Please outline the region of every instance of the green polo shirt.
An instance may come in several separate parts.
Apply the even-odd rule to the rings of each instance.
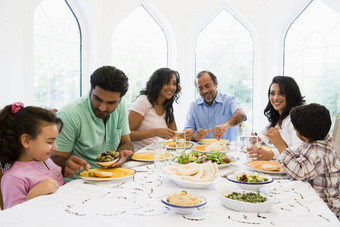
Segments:
[[[91,168],[95,168],[99,167],[96,162],[96,158],[98,154],[110,150],[117,150],[122,136],[130,134],[130,131],[128,123],[128,114],[124,100],[122,99],[115,111],[110,114],[109,118],[105,125],[103,119],[96,117],[91,106],[90,99],[90,92],[88,95],[77,100],[63,107],[57,112],[57,116],[62,119],[64,126],[56,141],[58,151],[63,152],[71,152],[71,155],[75,155],[84,159],[91,165]],[[67,181],[78,178],[78,173],[71,179],[64,179]]]

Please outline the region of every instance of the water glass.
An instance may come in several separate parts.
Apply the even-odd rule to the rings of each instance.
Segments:
[[[257,150],[261,146],[258,139],[258,136],[244,136],[243,138],[245,150],[247,151],[247,160],[248,162],[251,161],[255,160],[257,158],[252,158],[250,157],[248,152],[253,150]]]
[[[185,152],[186,148],[186,131],[176,131],[175,133],[176,149],[176,155],[180,155]]]
[[[159,169],[163,166],[166,166],[167,164],[167,145],[165,141],[165,140],[159,138],[154,141],[154,163],[155,167]]]

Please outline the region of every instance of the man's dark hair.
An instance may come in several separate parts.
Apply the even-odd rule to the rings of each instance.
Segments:
[[[294,107],[290,112],[291,121],[293,125],[300,135],[305,137],[312,141],[319,140],[323,140],[327,135],[330,129],[331,125],[331,118],[329,112],[327,108],[321,105],[314,103],[311,104]]]
[[[107,91],[116,92],[120,92],[120,97],[123,97],[126,93],[128,89],[128,78],[123,71],[111,66],[103,66],[95,70],[91,76],[90,83],[91,81],[91,90],[92,90],[97,86],[98,86]]]
[[[212,72],[208,71],[204,70],[206,71],[202,71],[197,74],[195,82],[195,86],[197,87],[197,79],[198,79],[205,73],[207,73],[211,78],[215,86],[216,85],[218,84],[217,78]]]

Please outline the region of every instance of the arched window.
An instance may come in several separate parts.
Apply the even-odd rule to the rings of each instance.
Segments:
[[[76,19],[68,5],[67,1],[43,0],[37,7],[34,14],[34,105],[54,108],[58,108],[81,95],[81,54],[80,31]]]
[[[308,104],[314,102],[326,106],[330,112],[333,123],[337,114],[340,110],[340,31],[340,13],[330,6],[320,0],[314,0],[301,14],[293,23],[287,33],[285,42],[284,65],[284,74],[295,78],[299,85],[302,93],[305,97]]]
[[[159,25],[150,15],[142,5],[141,5],[123,20],[120,23],[114,31],[112,42],[112,59],[113,65],[125,72],[129,79],[129,90],[125,97],[128,104],[134,101],[140,90],[144,88],[148,79],[155,70],[162,67],[167,67],[167,50],[168,50],[166,37],[162,29]]]
[[[247,118],[246,126],[250,131],[252,127],[253,111],[252,112],[253,94],[253,42],[250,34],[244,26],[227,11],[223,9],[201,32],[198,37],[196,47],[196,74],[203,70],[208,70],[215,74],[218,80],[218,91],[237,97],[243,105]]]

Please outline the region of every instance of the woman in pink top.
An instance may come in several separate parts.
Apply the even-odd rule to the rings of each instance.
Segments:
[[[30,106],[24,107],[22,103],[16,103],[5,107],[0,113],[0,166],[4,174],[1,181],[1,190],[3,197],[4,209],[6,209],[30,199],[43,195],[54,193],[64,182],[60,167],[58,166],[49,158],[51,153],[57,150],[55,141],[63,125],[62,121],[52,112],[42,108]]]
[[[173,103],[178,100],[181,89],[180,84],[180,77],[177,71],[172,70],[168,68],[160,68],[154,72],[147,82],[146,88],[140,91],[140,94],[132,105],[129,114],[129,124],[131,132],[130,136],[135,150],[136,151],[152,143],[155,136],[156,137],[160,137],[164,139],[169,139],[174,136],[177,129],[173,111]]]

